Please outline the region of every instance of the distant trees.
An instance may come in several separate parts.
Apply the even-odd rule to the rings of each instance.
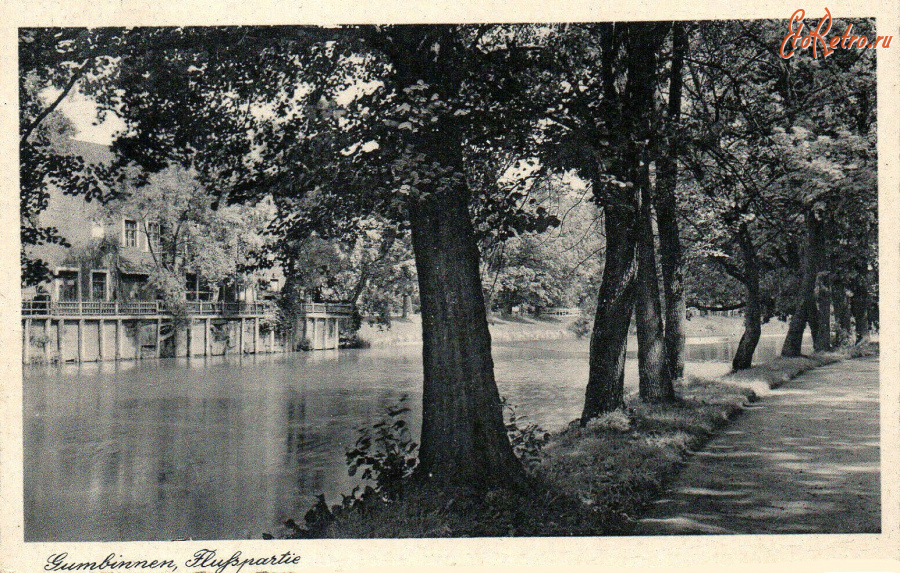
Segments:
[[[750,367],[762,321],[775,314],[791,314],[791,324],[782,353],[787,356],[799,355],[805,323],[811,324],[816,351],[830,348],[829,310],[823,309],[836,266],[826,273],[832,253],[821,230],[823,215],[839,196],[874,215],[875,187],[872,183],[874,146],[867,138],[874,121],[874,108],[869,96],[874,91],[871,54],[850,50],[819,60],[807,56],[783,60],[771,47],[783,30],[780,22],[758,21],[728,22],[696,26],[687,71],[686,172],[694,182],[687,190],[698,190],[702,195],[686,195],[690,206],[684,213],[695,229],[703,228],[697,246],[707,253],[706,259],[745,286],[745,332],[733,361],[735,370]],[[856,227],[868,236],[862,241],[871,249],[878,243],[868,223]],[[872,252],[852,255],[863,266],[872,265]]]
[[[361,315],[372,317],[380,326],[389,327],[395,310],[402,312],[404,304],[410,305],[416,293],[414,259],[408,234],[401,234],[396,225],[383,219],[365,218],[358,221],[358,228],[343,236],[325,239],[312,230],[306,238],[276,240],[269,249],[279,263],[286,277],[286,284],[281,293],[288,309],[308,299],[317,302],[348,302],[354,304]]]
[[[603,243],[597,228],[603,225],[600,214],[590,199],[590,188],[574,188],[561,178],[539,181],[530,191],[528,200],[546,210],[549,217],[556,219],[554,226],[540,233],[523,233],[502,240],[482,241],[482,276],[490,309],[508,313],[518,307],[536,313],[551,307],[581,306],[586,299],[594,296],[592,280],[597,273],[602,260]]]

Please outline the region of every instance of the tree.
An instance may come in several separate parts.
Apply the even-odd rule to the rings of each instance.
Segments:
[[[505,94],[516,94],[516,60],[527,56],[527,50],[517,50],[517,36],[494,27],[402,26],[327,30],[302,28],[141,30],[118,66],[116,81],[96,92],[103,109],[122,110],[129,130],[113,146],[124,157],[156,171],[175,161],[195,166],[201,182],[213,183],[231,203],[271,193],[281,214],[288,214],[276,232],[291,228],[290,207],[306,200],[337,227],[353,225],[353,214],[378,214],[403,222],[403,229],[411,231],[423,317],[424,362],[423,425],[418,476],[436,483],[474,487],[507,486],[519,482],[524,474],[509,445],[494,377],[474,232],[469,212],[471,193],[465,178],[467,151],[503,129],[497,128]]]
[[[311,227],[306,238],[289,238],[281,237],[272,243],[270,250],[274,260],[278,261],[286,277],[286,284],[282,292],[286,310],[293,316],[298,310],[297,305],[309,299],[315,302],[343,302],[353,304],[361,315],[374,316],[379,326],[390,327],[392,312],[416,293],[414,272],[409,268],[414,264],[412,250],[408,235],[400,234],[396,225],[381,218],[361,218],[351,233],[326,239]]]
[[[660,150],[656,162],[658,172],[656,190],[655,207],[659,232],[661,277],[664,291],[665,311],[664,329],[666,362],[670,377],[674,379],[681,378],[684,372],[685,329],[684,325],[686,310],[684,286],[684,265],[678,218],[677,191],[679,175],[678,163],[682,145],[681,120],[684,61],[687,55],[689,44],[688,31],[683,23],[677,22],[672,24],[672,53],[669,74],[669,86],[664,128],[661,135]]]
[[[550,177],[537,183],[517,200],[530,204],[532,209],[545,209],[549,219],[554,219],[554,225],[542,232],[522,232],[501,240],[495,235],[487,235],[482,240],[482,275],[490,308],[510,313],[517,306],[527,308],[536,313],[545,308],[561,306],[582,306],[586,298],[595,296],[591,281],[598,272],[603,250],[602,240],[597,235],[597,227],[603,223],[595,206],[590,200],[590,189],[572,178]]]
[[[630,173],[625,181],[632,184],[638,207],[637,234],[637,293],[635,310],[637,326],[639,371],[639,393],[643,400],[653,402],[671,402],[675,398],[672,375],[674,367],[668,363],[664,337],[664,329],[659,287],[652,211],[653,195],[649,173],[651,157],[646,146],[655,138],[656,120],[655,94],[657,85],[656,71],[658,54],[669,30],[669,24],[650,24],[633,27],[626,42],[626,61],[627,73],[625,113],[627,120],[624,128],[629,148],[625,155]]]
[[[120,30],[102,29],[92,30],[69,28],[20,28],[19,33],[18,56],[19,74],[20,219],[22,286],[35,285],[48,278],[48,269],[45,262],[30,255],[30,248],[44,244],[70,245],[56,228],[41,226],[38,215],[47,207],[51,189],[56,189],[67,195],[80,196],[89,201],[101,199],[112,188],[112,171],[101,165],[89,164],[71,150],[66,142],[74,133],[74,128],[58,111],[59,106],[70,93],[85,90],[107,80],[115,59],[121,54],[122,43],[129,33]]]
[[[553,55],[537,79],[535,90],[545,103],[541,160],[556,169],[573,169],[591,185],[595,201],[603,209],[605,252],[603,270],[591,339],[589,376],[581,422],[623,406],[625,348],[633,310],[638,306],[639,356],[643,398],[650,400],[671,400],[671,377],[665,361],[662,316],[652,224],[652,194],[649,167],[651,161],[650,142],[657,140],[658,116],[656,104],[658,54],[671,26],[667,23],[630,23],[565,26],[548,45]]]
[[[688,195],[692,225],[704,227],[702,242],[710,260],[745,285],[745,332],[733,363],[735,369],[749,368],[759,335],[760,321],[783,311],[793,315],[788,353],[798,353],[805,322],[813,315],[818,348],[828,346],[828,311],[817,307],[815,292],[818,283],[819,304],[828,298],[827,278],[818,269],[829,257],[816,229],[823,198],[832,194],[840,177],[860,177],[868,168],[847,170],[851,164],[862,165],[858,152],[847,153],[847,161],[838,160],[834,145],[856,145],[849,142],[838,144],[842,127],[853,123],[847,102],[864,101],[872,78],[858,52],[819,62],[806,57],[785,61],[772,46],[783,27],[779,22],[760,21],[756,22],[728,22],[699,26],[687,67],[688,123],[687,163],[697,188],[706,198]],[[796,244],[804,232],[797,228],[798,222],[814,228],[805,235],[815,241],[807,249],[805,280],[792,278],[800,274],[801,258]],[[788,310],[784,301],[791,295],[804,302]],[[861,115],[869,119],[871,107],[863,104]],[[698,202],[712,211],[696,208]]]
[[[137,221],[148,238],[149,260],[149,284],[164,301],[176,316],[181,316],[187,299],[186,277],[191,273],[208,285],[237,286],[254,282],[256,278],[248,268],[257,254],[263,252],[268,240],[264,232],[275,214],[271,204],[264,202],[253,205],[216,205],[216,196],[196,180],[195,173],[174,166],[148,176],[143,184],[122,184],[114,195],[106,198],[103,211],[110,222],[119,222],[123,217]]]

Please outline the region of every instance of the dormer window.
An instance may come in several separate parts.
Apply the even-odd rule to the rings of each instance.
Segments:
[[[125,247],[137,247],[137,221],[125,219],[124,224],[124,234],[123,243]]]

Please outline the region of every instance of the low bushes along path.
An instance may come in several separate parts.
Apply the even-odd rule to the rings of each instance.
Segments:
[[[652,504],[644,518],[637,522],[634,534],[841,533],[880,532],[879,415],[878,398],[878,357],[848,360],[809,371],[791,381],[754,404],[700,452],[695,453],[661,498]]]

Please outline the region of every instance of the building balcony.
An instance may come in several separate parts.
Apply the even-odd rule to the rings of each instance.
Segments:
[[[104,301],[22,301],[22,317],[80,317],[84,316],[101,317],[138,317],[163,316],[171,314],[163,301],[134,302]],[[275,305],[268,302],[186,302],[188,316],[231,316],[238,317],[275,315]]]
[[[316,315],[332,317],[350,317],[353,312],[353,305],[349,303],[315,303],[307,302],[300,305],[299,311],[301,315],[310,316]]]

